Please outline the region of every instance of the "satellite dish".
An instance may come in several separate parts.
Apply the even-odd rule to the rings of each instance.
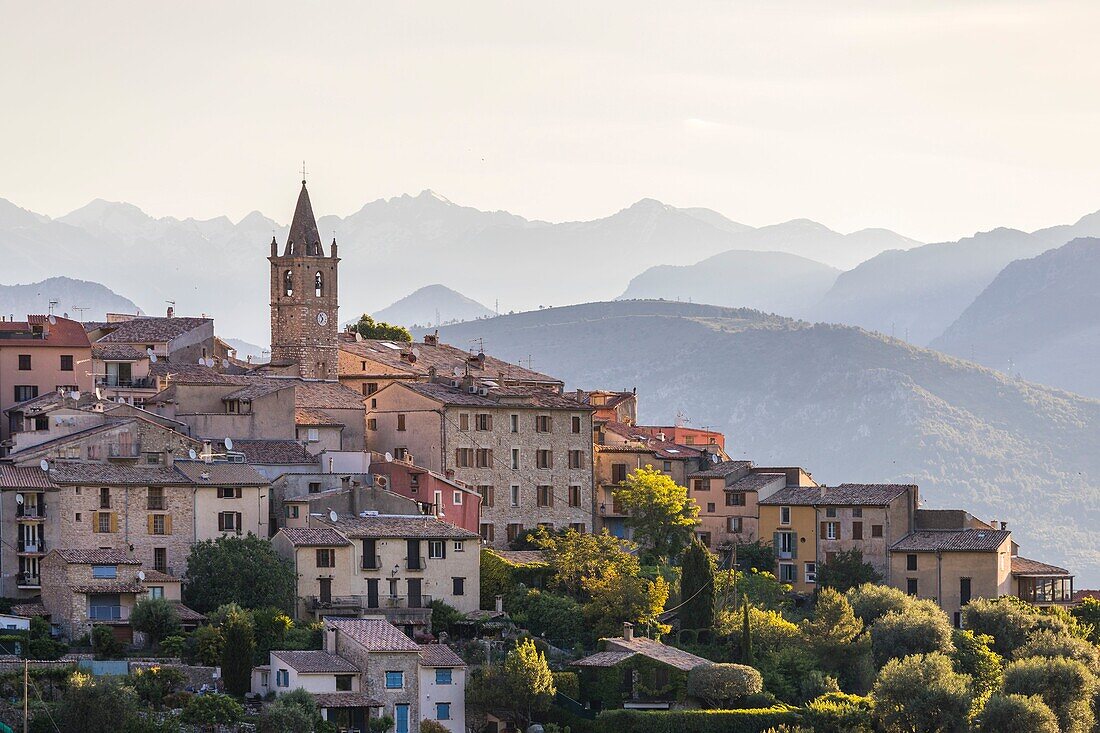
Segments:
[[[210,357],[206,359],[206,365],[211,368],[215,366],[216,362],[214,358]]]
[[[206,359],[203,357],[199,357],[197,361],[197,364],[201,366],[205,366],[206,364]]]
[[[384,453],[384,458],[386,462],[392,462],[393,460],[393,455],[389,452]]]
[[[711,461],[712,459],[712,463],[716,464],[720,462],[719,460],[719,456],[716,454],[712,454]]]
[[[222,367],[227,369],[228,367],[229,369],[230,364],[229,360],[225,358],[223,358],[221,362]]]
[[[338,514],[334,510],[330,510],[329,515],[328,515],[331,522],[335,523],[338,519]]]
[[[233,440],[229,437],[225,437],[224,444],[227,450],[233,450]]]
[[[189,458],[192,460],[196,460],[198,455],[195,449],[191,448],[188,452]]]
[[[418,358],[420,356],[420,352],[419,348],[415,347],[412,350],[412,352],[413,356]]]
[[[24,498],[22,494],[21,493],[17,493],[15,499],[17,504],[22,505],[24,502]]]
[[[79,390],[75,390],[71,392],[69,396],[74,400],[79,400],[81,397],[81,393]]]
[[[159,360],[158,359],[157,355],[150,350],[149,358],[151,363],[155,363]]]
[[[143,570],[139,570],[137,574],[137,578],[141,581],[145,581],[146,577],[146,575],[144,571]]]
[[[100,387],[96,387],[95,390],[95,395],[97,400],[101,400],[103,399],[103,395],[102,390]]]
[[[453,375],[457,377],[462,376],[464,372],[462,368],[456,365],[453,369]]]
[[[57,321],[56,317],[52,314],[50,314],[48,318],[48,320],[51,325],[55,325]]]
[[[361,334],[356,330],[354,333],[355,341],[358,342],[362,342],[363,338]]]
[[[42,459],[39,464],[42,471],[49,471],[49,463],[46,459]]]

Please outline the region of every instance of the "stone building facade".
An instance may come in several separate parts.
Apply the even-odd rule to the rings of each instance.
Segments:
[[[272,238],[270,255],[271,361],[273,366],[287,366],[298,376],[315,379],[336,379],[338,372],[337,337],[338,321],[338,268],[337,243],[333,241],[330,255],[326,256],[322,245],[304,179],[283,254],[278,253],[276,240]]]
[[[395,720],[394,730],[412,731],[418,729],[421,718],[418,671],[420,667],[421,647],[390,623],[379,617],[366,617],[351,619],[325,618],[325,632],[324,649],[351,661],[360,671],[360,689],[381,703],[382,714],[391,716]]]
[[[571,528],[587,532],[593,527],[592,409],[567,395],[536,387],[496,387],[466,378],[442,381],[393,383],[367,398],[367,445],[376,452],[389,452],[396,458],[406,459],[471,486],[482,496],[480,533],[485,543],[502,548],[524,531],[542,525],[556,529]]]

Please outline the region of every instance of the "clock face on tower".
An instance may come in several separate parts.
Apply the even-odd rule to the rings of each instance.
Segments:
[[[328,317],[326,312],[323,311],[318,313],[316,318],[318,325],[323,326],[327,325]]]

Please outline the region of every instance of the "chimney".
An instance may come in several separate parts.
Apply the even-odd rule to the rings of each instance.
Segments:
[[[437,346],[439,342],[438,334],[438,330],[437,328],[433,334],[425,334],[423,340],[425,345],[433,346]]]
[[[503,595],[495,595],[495,609],[497,613],[503,613]]]
[[[623,627],[622,638],[626,641],[633,641],[633,625],[628,622],[624,622]]]
[[[174,307],[172,306],[168,306],[167,309],[167,318],[173,318],[174,316]]]
[[[1001,521],[1000,524],[1000,529],[1003,530],[1007,530],[1007,521]]]
[[[429,367],[428,371],[429,381],[431,383],[437,382],[438,376],[437,368],[434,365]]]

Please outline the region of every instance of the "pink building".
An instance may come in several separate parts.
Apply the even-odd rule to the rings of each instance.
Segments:
[[[369,468],[371,474],[385,477],[387,481],[386,489],[419,502],[426,513],[434,514],[450,524],[475,532],[479,531],[482,498],[478,492],[465,484],[430,470],[402,460],[386,461],[375,454]]]
[[[55,316],[29,315],[26,321],[0,320],[0,412],[5,413],[12,406],[52,391],[89,391],[93,388],[90,341],[83,327],[79,322]],[[10,439],[13,424],[5,417],[0,423],[0,447]]]

